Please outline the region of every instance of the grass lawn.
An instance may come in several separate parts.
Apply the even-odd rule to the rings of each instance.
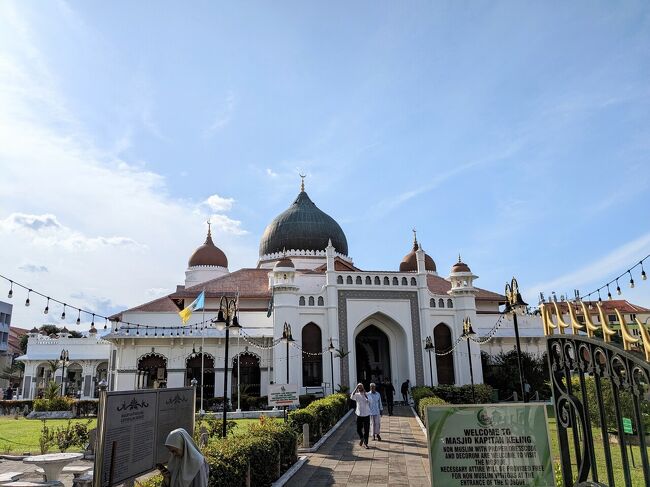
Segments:
[[[594,437],[596,462],[598,467],[599,481],[604,484],[608,484],[604,450],[600,428],[592,427],[592,433]],[[614,477],[616,485],[625,485],[624,480],[620,448],[618,444],[610,443],[610,447]],[[641,463],[640,448],[633,445],[632,449],[636,467],[631,467],[631,473],[632,485],[637,486],[641,486],[645,484]],[[557,424],[555,419],[549,418],[549,431],[553,458],[556,465],[560,463],[560,455],[557,434]],[[573,438],[571,430],[567,431],[571,453],[571,460],[575,463],[575,456],[573,448]],[[630,466],[632,465],[632,460],[630,456],[630,449],[628,445],[627,449]],[[573,463],[573,469],[574,479],[577,472],[577,465]]]
[[[12,417],[0,416],[0,453],[8,453],[19,454],[24,452],[28,452],[40,454],[39,439],[43,424],[41,420],[30,420],[22,418],[15,419]],[[67,425],[67,420],[46,420],[47,428],[55,428]],[[96,426],[96,420],[94,419],[73,419],[72,422],[77,423],[87,424],[89,430]],[[58,451],[56,447],[52,447],[50,451],[54,452]]]
[[[24,452],[29,452],[35,454],[40,454],[39,440],[42,428],[42,420],[29,420],[21,417],[17,419],[6,416],[0,416],[0,453],[9,454],[20,454]],[[249,425],[259,421],[258,419],[237,419],[237,428],[233,431],[235,435],[244,434],[247,430]],[[86,424],[89,430],[96,427],[96,419],[73,419],[72,422]],[[47,420],[46,423],[49,428],[55,428],[67,425],[67,420]],[[58,452],[56,445],[50,448],[50,452]]]

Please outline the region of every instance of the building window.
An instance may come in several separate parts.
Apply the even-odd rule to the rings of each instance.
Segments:
[[[299,301],[299,306],[305,306],[306,302],[305,303],[305,298],[304,296],[300,296]]]
[[[346,281],[347,284],[353,284],[353,281],[351,276],[347,276]]]
[[[309,307],[310,306],[314,306],[315,302],[314,297],[312,296],[310,296],[308,300]]]
[[[381,281],[379,277],[377,276],[375,276],[374,280],[374,284],[376,285],[380,285],[381,283]]]
[[[397,277],[393,277],[392,284],[396,286],[399,284],[399,281]]]
[[[449,308],[453,308],[453,303],[452,299],[448,299],[447,302],[447,307]]]
[[[430,301],[430,306],[431,308],[435,308],[436,307],[436,303],[435,298],[431,298]]]
[[[636,314],[630,314],[630,320],[633,321],[636,319]]]
[[[585,318],[584,315],[579,315],[578,314],[577,319],[579,323],[583,323],[585,322]]]
[[[408,286],[408,281],[406,277],[402,277],[402,285],[406,286],[407,284]]]
[[[359,285],[361,285],[362,284],[362,280],[361,276],[357,276],[356,278],[356,282],[355,283]]]
[[[412,277],[410,282],[411,286],[416,286],[417,284],[416,278]]]
[[[324,306],[324,300],[322,296],[319,296],[318,299],[318,306]]]
[[[371,285],[372,283],[371,277],[370,276],[366,276],[365,281],[366,285]]]
[[[155,353],[151,353],[141,357],[138,361],[137,368],[136,387],[137,389],[160,388],[166,387],[167,377],[167,359],[162,355]]]
[[[322,334],[320,329],[315,323],[309,323],[302,328],[302,363],[303,373],[302,382],[304,387],[317,386],[321,386],[323,381],[322,361],[322,357],[321,353],[323,348],[322,343]]]
[[[608,317],[608,321],[611,323],[616,323],[617,321],[617,316],[614,314],[609,314]]]
[[[383,281],[384,285],[390,285],[390,281],[389,277],[385,276]]]
[[[343,284],[343,277],[339,275],[337,278],[337,284]]]
[[[438,301],[438,307],[440,308],[444,308],[444,301],[441,297]]]

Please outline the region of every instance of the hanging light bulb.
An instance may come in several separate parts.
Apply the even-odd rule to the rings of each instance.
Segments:
[[[643,262],[642,261],[640,262],[641,266],[641,276],[642,280],[647,280],[647,276],[643,266]]]
[[[30,293],[33,291],[30,289],[29,288],[28,293],[25,303],[25,306],[28,307],[30,306]]]
[[[80,311],[82,310],[78,309],[78,316],[76,321],[76,325],[80,325]]]
[[[616,286],[617,284],[616,290],[618,295],[621,295],[622,293],[618,280],[618,277],[616,280]]]
[[[95,324],[94,322],[95,314],[93,313],[92,315],[91,328],[94,328]]]
[[[630,288],[634,288],[635,286],[635,284],[632,276],[630,271],[628,269],[628,273],[630,276],[630,280],[629,282]]]
[[[104,327],[105,331],[107,328],[107,323],[108,319],[106,318],[105,317],[105,322]]]
[[[139,335],[139,325],[137,325],[136,328],[136,335]]]
[[[66,306],[65,302],[64,305],[63,310],[61,316],[61,320],[65,320],[66,316],[65,312]]]
[[[602,304],[602,301],[600,293],[600,288],[598,291],[598,302]]]
[[[149,327],[145,328],[145,336],[148,336],[148,328]]]
[[[44,309],[44,314],[48,314],[49,312],[49,303],[50,299],[48,296],[46,306]]]
[[[10,289],[8,293],[8,298],[12,298],[13,294],[13,281],[10,280]]]
[[[612,295],[609,288],[609,284],[607,284],[607,295],[609,300],[612,300]]]

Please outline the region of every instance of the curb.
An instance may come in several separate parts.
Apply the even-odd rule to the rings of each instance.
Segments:
[[[291,478],[303,465],[307,461],[307,456],[301,456],[295,464],[284,473],[281,477],[271,484],[271,487],[283,487]]]
[[[351,414],[354,410],[350,409],[337,423],[310,448],[299,448],[298,451],[300,453],[313,453],[317,451],[322,445],[341,425]]]
[[[426,438],[427,436],[427,430],[425,426],[422,422],[419,416],[416,412],[414,408],[411,406],[410,408],[412,411],[415,417],[418,424],[422,430],[425,435]]]

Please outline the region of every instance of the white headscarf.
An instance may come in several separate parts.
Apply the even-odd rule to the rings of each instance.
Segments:
[[[165,442],[165,446],[170,446],[176,448],[183,453],[181,457],[171,454],[169,459],[168,468],[171,474],[170,483],[170,487],[189,487],[201,469],[205,461],[203,456],[186,430],[179,428],[170,432]]]

